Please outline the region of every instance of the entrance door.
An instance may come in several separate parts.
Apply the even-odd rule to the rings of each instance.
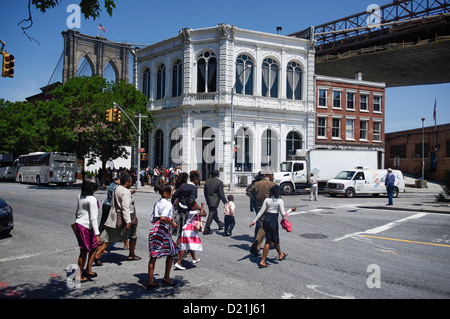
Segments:
[[[197,170],[199,171],[201,180],[204,181],[210,177],[215,168],[215,148],[216,144],[215,139],[215,131],[210,127],[206,126],[199,130],[196,136],[196,152]]]

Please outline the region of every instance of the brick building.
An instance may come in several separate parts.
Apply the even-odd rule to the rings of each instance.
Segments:
[[[357,73],[355,79],[348,79],[316,75],[316,132],[315,149],[321,149],[325,148],[330,149],[348,149],[377,150],[379,153],[379,167],[382,168],[384,163],[384,150],[385,136],[384,132],[385,126],[385,83],[362,81],[361,74]]]
[[[404,174],[412,175],[416,178],[420,178],[422,174],[422,128],[415,129],[396,132],[386,134],[386,148],[385,165],[394,168],[402,170]],[[424,128],[424,149],[425,171],[425,180],[441,181],[443,175],[445,171],[450,170],[450,122],[449,124],[427,127]]]

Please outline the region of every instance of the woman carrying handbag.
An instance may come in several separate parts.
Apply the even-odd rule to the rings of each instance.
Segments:
[[[280,214],[284,219],[288,213],[296,210],[296,207],[292,207],[289,211],[285,212],[283,199],[280,198],[280,187],[277,185],[271,187],[269,193],[269,197],[264,200],[262,207],[255,219],[250,225],[251,228],[261,216],[265,215],[262,227],[266,233],[266,242],[264,246],[262,258],[259,264],[259,268],[264,268],[268,267],[266,260],[270,248],[270,244],[274,244],[275,247],[278,254],[278,260],[280,261],[286,258],[288,254],[286,253],[282,253],[279,238],[279,228],[278,215]]]

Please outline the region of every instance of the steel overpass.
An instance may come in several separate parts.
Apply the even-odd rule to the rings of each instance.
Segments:
[[[409,86],[416,85],[446,83],[450,82],[450,0],[398,0],[380,7],[372,5],[366,11],[314,27],[290,35],[305,38],[316,37],[316,74],[349,78],[353,78],[357,72],[362,72],[364,80],[383,82],[389,87]]]

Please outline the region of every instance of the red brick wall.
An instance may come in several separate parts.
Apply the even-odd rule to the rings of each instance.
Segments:
[[[385,138],[384,132],[385,128],[385,121],[384,117],[385,111],[385,89],[378,87],[380,85],[371,86],[364,82],[360,84],[348,83],[339,83],[339,81],[326,81],[317,79],[316,84],[316,147],[320,148],[321,144],[329,144],[333,143],[337,145],[352,147],[369,147],[374,146],[379,148],[384,146]],[[328,113],[327,122],[327,130],[326,139],[319,138],[318,133],[317,118]],[[332,121],[333,115],[341,117],[340,140],[332,139]],[[348,140],[346,137],[346,118],[354,119],[354,140]],[[327,109],[319,107],[319,89],[327,87]],[[361,140],[360,135],[360,125],[361,119],[368,120],[368,136],[367,140]],[[381,121],[380,141],[374,141],[373,136],[373,127],[374,119]],[[333,89],[341,91],[341,109],[333,108]],[[347,92],[355,93],[354,98],[354,110],[347,110]],[[367,101],[368,107],[367,111],[360,110],[360,101],[361,93],[369,95]],[[381,97],[381,112],[374,112],[374,93]]]
[[[422,128],[410,130],[386,134],[385,165],[387,167],[397,168],[401,170],[406,174],[412,175],[417,178],[421,177],[422,171]],[[434,126],[424,128],[425,160],[425,180],[442,181],[442,177],[445,171],[450,170],[450,124],[436,126],[436,134]],[[436,152],[437,161],[435,171],[431,166],[431,154],[434,150],[435,142],[435,135],[436,137],[436,143],[439,147]],[[400,154],[399,158],[395,161],[394,156]]]

